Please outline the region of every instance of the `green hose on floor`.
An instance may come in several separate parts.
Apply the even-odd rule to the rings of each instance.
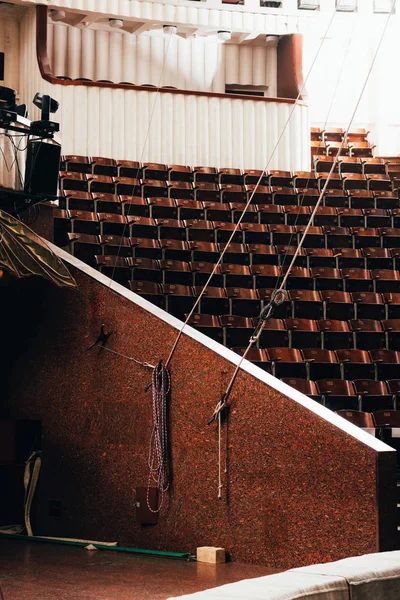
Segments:
[[[62,540],[51,539],[42,537],[11,534],[5,534],[1,534],[0,539],[15,539],[33,542],[59,544],[71,546],[76,546],[84,548],[90,544],[98,550],[103,550],[129,553],[152,556],[157,556],[167,558],[184,559],[188,559],[191,557],[190,553],[182,553],[133,548],[120,546],[112,546],[99,543],[87,542],[81,542]]]

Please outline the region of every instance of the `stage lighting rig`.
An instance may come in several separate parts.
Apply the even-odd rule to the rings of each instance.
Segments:
[[[33,100],[33,104],[41,110],[41,119],[31,123],[31,134],[42,137],[47,136],[51,137],[55,133],[59,131],[59,124],[50,120],[50,113],[56,113],[59,107],[59,103],[48,95],[41,95],[40,93],[36,93]]]

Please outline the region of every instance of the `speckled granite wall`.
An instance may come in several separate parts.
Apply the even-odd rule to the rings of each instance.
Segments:
[[[390,548],[394,527],[394,453],[384,453],[384,457],[247,373],[241,372],[231,396],[228,449],[228,478],[222,501],[217,500],[217,428],[206,424],[235,366],[194,340],[184,335],[172,363],[171,434],[173,485],[162,510],[158,525],[143,527],[136,521],[134,488],[148,484],[147,456],[151,429],[151,393],[143,391],[149,382],[149,372],[129,361],[96,349],[86,350],[98,334],[101,322],[116,331],[109,345],[121,352],[152,363],[167,356],[177,331],[128,300],[113,293],[90,277],[72,269],[79,285],[77,292],[57,289],[40,280],[23,280],[1,290],[2,306],[8,313],[1,336],[7,354],[2,366],[3,378],[9,383],[4,409],[11,416],[38,418],[43,422],[43,465],[37,499],[38,513],[37,534],[116,540],[122,545],[193,552],[200,545],[226,546],[234,560],[264,564],[282,569]],[[48,503],[56,498],[63,502],[60,520],[49,516]]]

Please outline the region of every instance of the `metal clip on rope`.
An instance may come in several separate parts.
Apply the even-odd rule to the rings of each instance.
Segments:
[[[265,323],[271,318],[273,313],[274,309],[282,304],[286,299],[287,295],[287,291],[283,289],[279,289],[272,292],[271,298],[268,304],[264,307],[259,316],[259,321],[250,339],[251,346],[258,341]]]

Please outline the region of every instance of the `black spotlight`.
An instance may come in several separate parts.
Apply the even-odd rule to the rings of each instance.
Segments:
[[[59,103],[48,95],[43,95],[36,93],[33,101],[34,105],[41,110],[41,121],[36,121],[31,123],[31,133],[35,135],[43,136],[47,135],[52,136],[54,133],[59,131],[59,124],[53,121],[50,121],[50,114],[56,112],[59,107]]]

